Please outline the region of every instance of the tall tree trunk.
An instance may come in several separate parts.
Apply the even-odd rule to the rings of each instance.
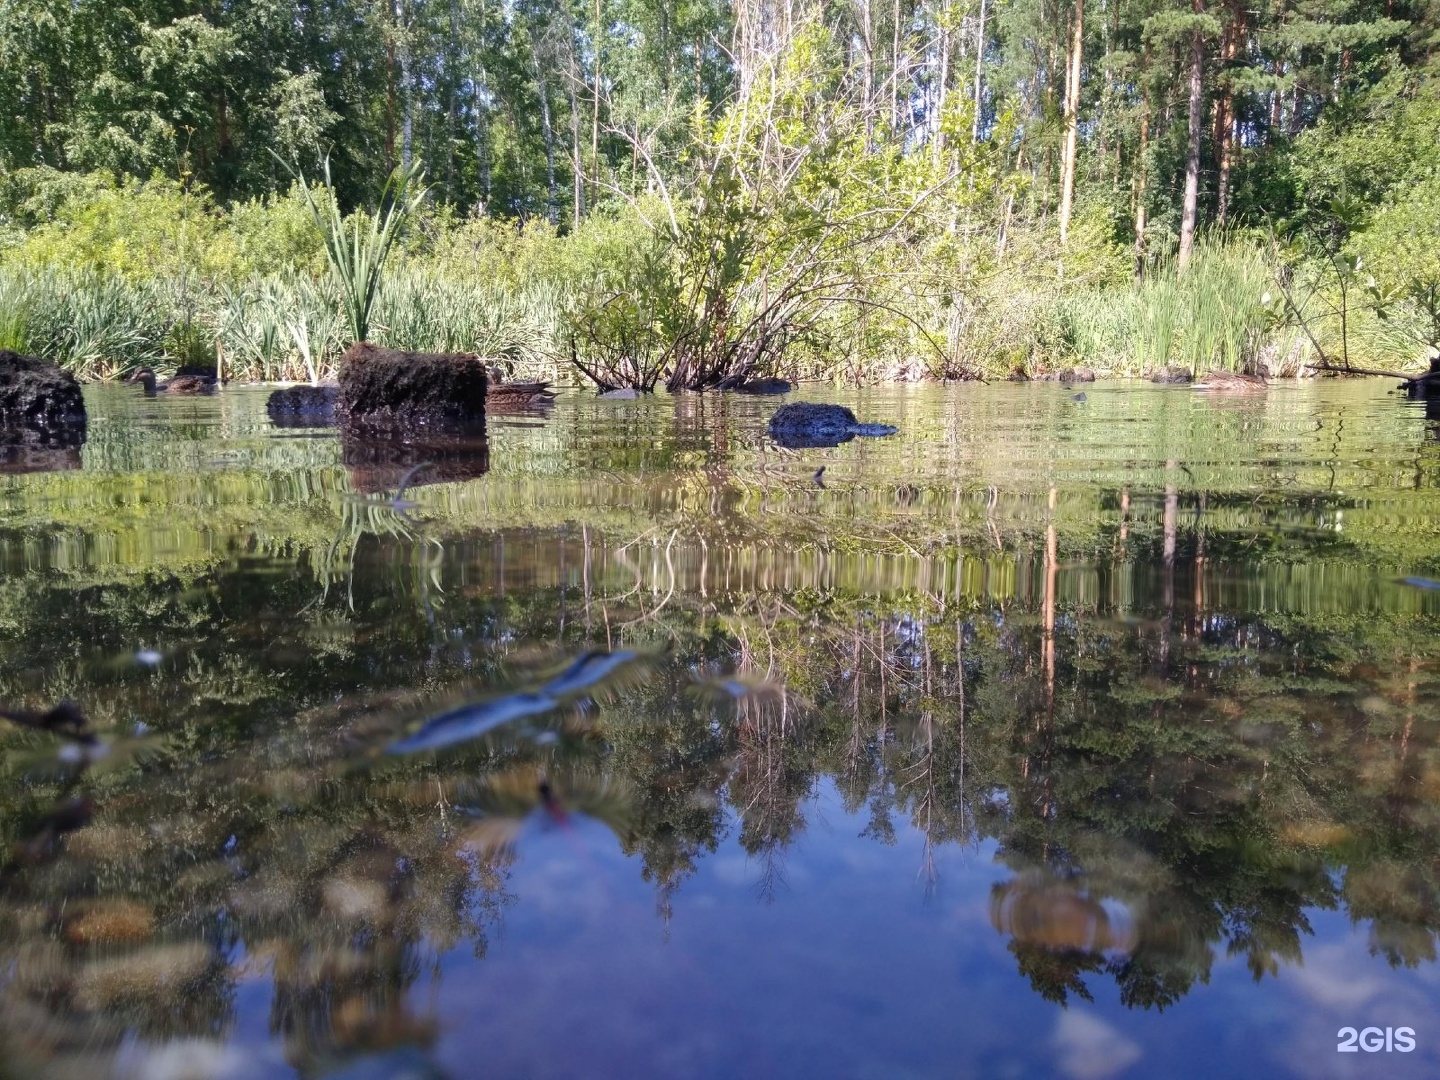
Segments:
[[[461,79],[459,74],[461,42],[458,5],[452,0],[449,15],[450,38],[446,44],[445,63],[445,74],[449,87],[445,135],[446,157],[446,198],[455,202],[457,194],[455,179],[455,148],[457,140]]]
[[[1078,129],[1078,109],[1083,41],[1083,0],[1075,0],[1069,60],[1067,67],[1065,111],[1065,139],[1062,163],[1061,198],[1059,217],[1060,242],[1063,248],[1067,240],[1069,224],[1072,212],[1075,181]]]
[[[572,201],[572,225],[578,226],[585,213],[585,178],[580,140],[581,131],[578,89],[581,84],[580,66],[574,52],[574,39],[572,34],[569,85],[569,98],[572,160],[573,166]]]
[[[547,190],[547,218],[552,225],[557,223],[558,215],[558,205],[555,172],[555,141],[548,90],[543,68],[532,40],[531,47],[531,56],[536,74],[542,125],[542,135],[546,156]]]
[[[396,51],[394,39],[394,27],[386,43],[386,118],[385,145],[386,167],[391,169],[395,163],[395,125],[396,103]]]
[[[1179,272],[1184,273],[1192,259],[1197,223],[1202,124],[1204,39],[1198,28],[1193,32],[1190,49],[1188,131],[1185,180],[1178,261]],[[1201,0],[1195,0],[1194,7],[1197,12],[1203,11]]]
[[[1144,87],[1143,91],[1139,130],[1139,140],[1134,177],[1134,251],[1136,280],[1141,280],[1144,276],[1146,261],[1147,188],[1151,101],[1149,77],[1149,47],[1147,43],[1144,50],[1141,72]]]
[[[1246,33],[1246,13],[1244,7],[1232,1],[1229,7],[1230,16],[1226,26],[1221,53],[1224,84],[1222,95],[1217,107],[1217,128],[1215,141],[1218,148],[1217,223],[1223,228],[1227,221],[1234,147],[1235,112],[1233,83],[1228,68],[1234,61]]]
[[[944,149],[943,116],[948,89],[950,60],[950,0],[945,0],[940,13],[940,30],[938,40],[938,83],[935,102],[933,130],[933,155],[935,161],[939,161]]]
[[[413,140],[413,118],[414,98],[411,71],[412,59],[404,8],[404,0],[395,0],[395,21],[397,30],[408,35],[401,40],[399,50],[401,91],[403,95],[403,108],[401,140],[401,168],[409,169],[412,160]]]
[[[475,112],[475,136],[477,175],[481,197],[487,208],[492,194],[488,114],[488,109],[484,101],[483,90],[483,71],[472,79],[473,100]]]
[[[983,99],[983,80],[985,49],[986,0],[981,0],[976,36],[976,67],[974,89],[974,112],[972,124],[972,143],[978,143],[980,134]]]
[[[891,79],[891,132],[898,132],[900,127],[899,110],[899,101],[901,22],[901,7],[900,0],[895,0],[893,11],[894,22],[893,29]]]
[[[594,0],[594,28],[592,46],[594,51],[593,66],[593,101],[590,158],[591,184],[599,184],[598,154],[598,134],[601,90],[603,33],[601,0]]]

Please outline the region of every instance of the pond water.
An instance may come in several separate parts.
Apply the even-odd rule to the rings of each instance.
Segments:
[[[99,745],[19,725],[0,731],[0,1072],[21,1076],[1038,1077],[1416,1077],[1440,1075],[1440,590],[1440,444],[1431,420],[1378,383],[1325,382],[1238,400],[1136,384],[989,386],[804,392],[900,427],[897,437],[786,451],[764,434],[775,401],[708,394],[619,403],[566,394],[547,415],[491,417],[487,447],[367,447],[326,432],[272,428],[258,388],[175,401],[92,387],[90,441],[47,471],[0,476],[0,705],[39,712],[73,699]]]

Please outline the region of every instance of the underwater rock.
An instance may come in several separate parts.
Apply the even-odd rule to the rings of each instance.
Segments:
[[[11,446],[19,445],[68,447],[79,446],[85,441],[87,418],[81,389],[73,375],[53,364],[7,350],[0,350],[0,445]]]
[[[483,422],[488,378],[486,363],[477,354],[409,352],[378,347],[365,341],[352,345],[339,361],[339,409],[345,416],[371,424],[450,422]]]
[[[198,941],[150,947],[121,956],[100,959],[84,965],[76,974],[74,985],[75,1000],[84,1008],[95,1009],[109,1008],[122,1003],[161,998],[176,1002],[210,976],[216,963],[213,951]]]
[[[105,899],[78,905],[67,913],[64,929],[65,938],[72,944],[81,946],[129,943],[145,940],[154,934],[156,923],[154,912],[148,905],[125,899]]]
[[[272,423],[280,427],[309,427],[328,426],[335,422],[340,393],[338,385],[299,385],[277,389],[267,397],[266,408]]]
[[[1158,384],[1173,384],[1178,385],[1189,384],[1194,380],[1189,368],[1177,365],[1170,365],[1155,369],[1148,373],[1147,377],[1150,382]]]
[[[836,446],[857,436],[876,437],[895,434],[897,429],[891,425],[859,423],[849,409],[839,405],[805,403],[796,403],[784,406],[775,413],[769,424],[770,435],[783,447],[796,448]]]
[[[1021,944],[1054,951],[1075,950],[1086,952],[1133,952],[1138,944],[1137,930],[1128,911],[1110,912],[1082,886],[1041,873],[1029,873],[1009,882],[993,884],[991,892],[990,921],[996,930],[1012,937]]]
[[[639,398],[641,392],[636,389],[632,388],[622,388],[601,393],[597,396],[603,400],[635,400]]]

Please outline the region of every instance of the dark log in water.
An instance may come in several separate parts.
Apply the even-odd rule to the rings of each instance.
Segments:
[[[381,348],[364,341],[352,345],[339,362],[339,409],[344,415],[370,423],[483,422],[488,382],[487,366],[479,355],[466,353],[421,353]]]
[[[76,447],[84,443],[86,434],[86,413],[81,389],[73,375],[53,364],[7,350],[0,350],[0,445]]]
[[[266,402],[267,412],[272,422],[278,427],[323,427],[335,423],[340,391],[338,386],[328,385],[298,385],[278,389],[272,392]]]

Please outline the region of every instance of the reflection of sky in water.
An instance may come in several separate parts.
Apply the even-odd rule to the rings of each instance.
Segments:
[[[0,933],[6,953],[52,947],[70,870],[144,909],[160,946],[211,947],[229,961],[221,1004],[164,1044],[164,1019],[121,1024],[117,1076],[270,1075],[298,1067],[332,1076],[626,1076],[1333,1077],[1440,1075],[1440,966],[1392,967],[1369,951],[1374,912],[1394,915],[1415,957],[1434,920],[1425,865],[1440,774],[1434,720],[1434,591],[1402,584],[1408,571],[1434,573],[1434,452],[1414,417],[1351,386],[1278,390],[1262,403],[1217,403],[1178,391],[1096,386],[1081,420],[1044,386],[864,394],[862,414],[902,419],[895,439],[793,456],[755,437],[770,403],[695,396],[602,410],[572,394],[544,427],[497,427],[483,477],[414,489],[413,534],[338,511],[359,506],[335,441],[273,436],[248,392],[167,408],[132,400],[95,423],[84,471],[6,481],[3,693],[84,697],[117,750],[95,766],[97,823],[74,840],[76,865],[44,866]],[[1244,954],[1225,955],[1232,926],[1207,929],[1213,965],[1162,1012],[1126,1007],[1111,971],[1081,971],[1093,999],[1054,1005],[1033,988],[994,911],[1036,942],[1109,941],[1112,965],[1151,930],[1188,963],[1164,889],[1265,934],[1303,908],[1302,961],[1255,982]],[[437,756],[379,753],[446,709],[531,689],[568,697],[566,713],[500,725]],[[410,947],[413,924],[362,925],[389,905],[431,918],[466,872],[504,879],[475,941]],[[673,669],[600,692],[557,681],[567,662],[613,637],[674,661]],[[644,876],[666,860],[664,815],[724,806],[716,850],[695,826],[693,871],[668,893]],[[291,977],[285,1014],[275,956],[311,944],[327,958],[366,957],[368,984]],[[1414,1054],[1337,1054],[1344,1027],[1414,1027]],[[983,838],[926,845],[911,770],[933,768],[939,834]],[[963,689],[971,717],[957,826],[955,719]],[[509,865],[452,850],[462,832],[517,855]],[[367,1024],[395,1026],[376,1055],[325,1056],[365,1044]],[[50,971],[74,974],[97,957],[78,948]],[[279,1014],[325,1029],[288,1042]],[[135,769],[179,745],[173,773]],[[386,969],[377,940],[413,964]],[[444,840],[433,801],[451,798]],[[1261,950],[1286,955],[1283,932]]]
[[[1089,979],[1096,1001],[1061,1008],[1017,987],[1014,960],[987,917],[991,885],[1010,874],[992,861],[994,844],[937,850],[933,888],[917,872],[924,859],[923,834],[903,826],[888,847],[860,837],[864,815],[848,815],[827,783],[805,810],[810,826],[783,856],[782,883],[763,890],[768,868],[728,838],[675,897],[669,921],[656,919],[654,894],[602,825],[580,821],[572,831],[535,822],[527,827],[508,886],[517,900],[481,961],[462,945],[442,957],[438,981],[424,975],[407,993],[411,1010],[436,1009],[442,1033],[432,1058],[454,1077],[473,1075],[477,1062],[498,1076],[943,1076],[1107,1078],[1127,1076],[1280,1076],[1315,1077],[1434,1076],[1440,1064],[1434,1017],[1440,996],[1435,965],[1396,971],[1367,954],[1365,933],[1337,914],[1311,912],[1317,936],[1306,943],[1305,963],[1255,985],[1240,958],[1218,959],[1211,979],[1163,1013],[1124,1009],[1107,977]],[[1336,1054],[1336,1031],[1345,1026],[1414,1026],[1418,1047],[1412,1054]],[[252,980],[238,988],[235,1039],[273,1062],[263,1045],[270,1002],[265,980]],[[232,1048],[213,1060],[229,1075],[245,1075]],[[177,1060],[180,1050],[166,1050],[156,1066]]]

